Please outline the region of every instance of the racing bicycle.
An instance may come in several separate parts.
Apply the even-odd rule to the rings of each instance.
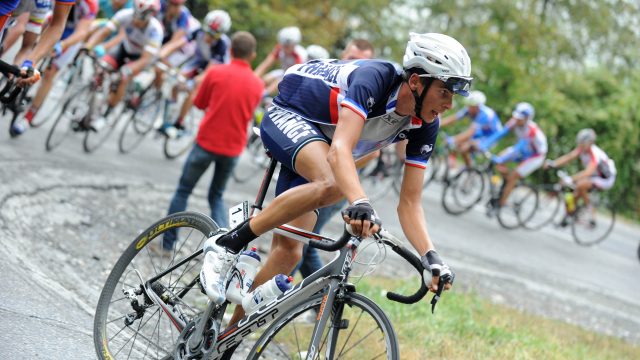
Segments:
[[[337,240],[286,225],[278,227],[275,232],[326,251],[339,251],[334,260],[277,298],[230,326],[223,328],[225,310],[229,304],[215,305],[204,294],[199,275],[203,259],[202,245],[210,237],[222,231],[207,215],[191,212],[181,212],[163,218],[141,233],[128,247],[114,266],[102,290],[94,318],[94,344],[99,359],[229,359],[234,352],[246,359],[280,359],[284,358],[327,359],[367,359],[371,358],[400,359],[400,349],[395,331],[388,317],[373,301],[358,293],[354,285],[349,283],[349,276],[363,240],[346,232]],[[407,249],[402,242],[383,229],[373,240],[381,246],[390,248],[411,264],[420,275],[420,288],[410,296],[387,292],[388,299],[409,305],[420,301],[428,292],[419,258]],[[247,218],[256,209],[261,209],[277,163],[271,158],[256,200],[250,211],[247,201],[230,210],[232,224]],[[177,243],[172,251],[158,253],[152,249],[162,241],[163,233],[171,229],[179,229]],[[439,289],[431,301],[433,312],[446,282],[452,282],[454,277],[443,277]],[[315,320],[309,324],[309,314]]]

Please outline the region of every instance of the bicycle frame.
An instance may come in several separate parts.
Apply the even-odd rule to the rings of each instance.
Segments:
[[[361,240],[345,231],[341,238],[337,241],[323,236],[287,225],[282,225],[272,231],[292,239],[306,243],[313,247],[327,250],[335,248],[339,251],[335,258],[319,270],[272,301],[228,328],[218,335],[217,327],[228,303],[219,305],[209,302],[206,309],[199,317],[194,329],[187,340],[187,346],[194,351],[205,348],[205,333],[213,328],[217,339],[213,348],[206,349],[206,355],[212,359],[219,359],[227,350],[232,349],[253,333],[278,318],[279,314],[285,313],[313,295],[322,291],[324,292],[306,359],[313,359],[320,347],[321,339],[330,316],[337,296],[340,291],[355,291],[355,287],[346,283]],[[181,334],[188,324],[167,306],[152,289],[154,282],[203,253],[199,250],[147,281],[143,287],[147,296],[162,309]],[[409,262],[422,274],[422,268],[419,259],[403,247],[400,241],[385,231],[376,238],[390,247]],[[277,163],[272,157],[250,213],[262,207],[270,181]],[[407,303],[415,303],[424,297],[428,291],[422,278],[420,289],[414,294],[407,297],[390,292],[386,295],[391,300]],[[332,358],[339,330],[337,327],[332,329],[328,337],[327,358]],[[199,283],[199,277],[197,277],[177,295],[178,299],[183,297]],[[433,307],[437,301],[438,293],[432,302]],[[214,320],[210,324],[209,319]]]

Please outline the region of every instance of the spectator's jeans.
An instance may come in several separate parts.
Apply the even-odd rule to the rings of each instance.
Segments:
[[[299,270],[303,278],[307,277],[311,274],[318,270],[324,265],[318,254],[317,250],[304,244],[301,260],[293,271],[292,274]],[[319,215],[315,226],[312,232],[319,233],[323,230],[322,229],[331,218],[334,215],[342,209],[346,203],[346,200],[342,200],[335,204],[319,209]]]
[[[229,157],[208,152],[197,144],[194,144],[193,148],[188,156],[184,165],[183,170],[176,192],[171,201],[168,213],[171,214],[186,210],[188,198],[200,178],[207,169],[211,163],[214,163],[214,171],[208,194],[208,200],[211,211],[211,218],[221,227],[228,227],[227,211],[222,197],[227,183],[239,158],[237,157]],[[163,247],[168,250],[172,249],[176,239],[176,230],[170,230],[165,233],[164,238]]]

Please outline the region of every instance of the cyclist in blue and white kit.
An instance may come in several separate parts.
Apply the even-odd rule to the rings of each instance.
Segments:
[[[398,215],[405,235],[420,254],[423,266],[433,274],[427,285],[435,291],[440,277],[452,273],[436,252],[428,233],[421,199],[424,171],[436,141],[440,114],[451,108],[454,94],[469,95],[471,65],[466,50],[458,41],[446,35],[430,33],[422,34],[411,33],[403,62],[404,70],[399,70],[390,62],[379,60],[317,60],[293,66],[288,70],[279,86],[279,93],[261,124],[261,136],[265,145],[282,165],[276,188],[276,198],[264,211],[227,233],[210,238],[204,245],[205,255],[201,278],[210,299],[218,304],[225,300],[225,277],[238,252],[259,235],[285,223],[311,231],[316,220],[315,209],[334,203],[345,196],[350,204],[343,213],[344,220],[352,226],[354,233],[366,237],[379,230],[380,222],[359,181],[356,169],[356,160],[370,153],[404,139],[408,139],[404,175],[398,208]],[[259,285],[279,273],[289,274],[300,259],[303,244],[274,234],[270,256],[254,280],[254,286]],[[231,323],[238,320],[242,310],[237,308]]]
[[[471,152],[473,148],[474,141],[479,141],[492,135],[502,129],[502,124],[496,112],[491,108],[485,105],[486,97],[482,91],[470,91],[469,97],[465,99],[466,106],[455,114],[443,119],[441,123],[442,128],[465,118],[472,119],[471,125],[464,131],[454,136],[449,137],[446,139],[449,147],[457,150],[461,155],[467,167],[471,166]]]
[[[177,119],[171,123],[167,123],[162,125],[160,132],[172,137],[183,127],[183,120],[190,110],[203,78],[208,68],[221,64],[225,64],[230,62],[230,39],[226,34],[229,30],[232,23],[229,14],[223,10],[213,10],[207,14],[204,20],[203,26],[193,33],[190,40],[194,48],[194,52],[190,59],[185,62],[181,69],[182,75],[189,79],[193,79],[193,88],[190,93],[184,100],[181,106]],[[187,41],[186,38],[181,45],[185,45]]]
[[[490,215],[497,213],[499,207],[503,207],[511,192],[519,180],[526,177],[544,164],[548,147],[546,136],[534,121],[535,112],[533,106],[525,101],[516,105],[515,109],[512,113],[512,117],[506,124],[504,128],[478,143],[479,150],[483,152],[487,151],[492,145],[511,131],[517,136],[518,140],[515,144],[502,151],[499,155],[494,157],[492,161],[498,165],[497,170],[501,172],[506,181],[500,198],[498,204],[492,203],[489,214]],[[514,171],[510,171],[503,165],[508,162],[517,162],[518,164]]]

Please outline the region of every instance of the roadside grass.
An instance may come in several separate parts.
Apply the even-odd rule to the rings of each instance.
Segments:
[[[425,359],[429,358],[452,359],[640,359],[640,348],[621,340],[585,330],[577,326],[528,314],[502,305],[493,304],[472,293],[466,294],[454,291],[447,292],[441,299],[436,308],[435,314],[431,315],[430,295],[420,303],[412,305],[405,305],[387,300],[384,291],[390,290],[404,294],[409,294],[416,290],[416,279],[408,281],[376,277],[368,277],[357,284],[357,291],[373,299],[389,315],[399,339],[402,359]]]

